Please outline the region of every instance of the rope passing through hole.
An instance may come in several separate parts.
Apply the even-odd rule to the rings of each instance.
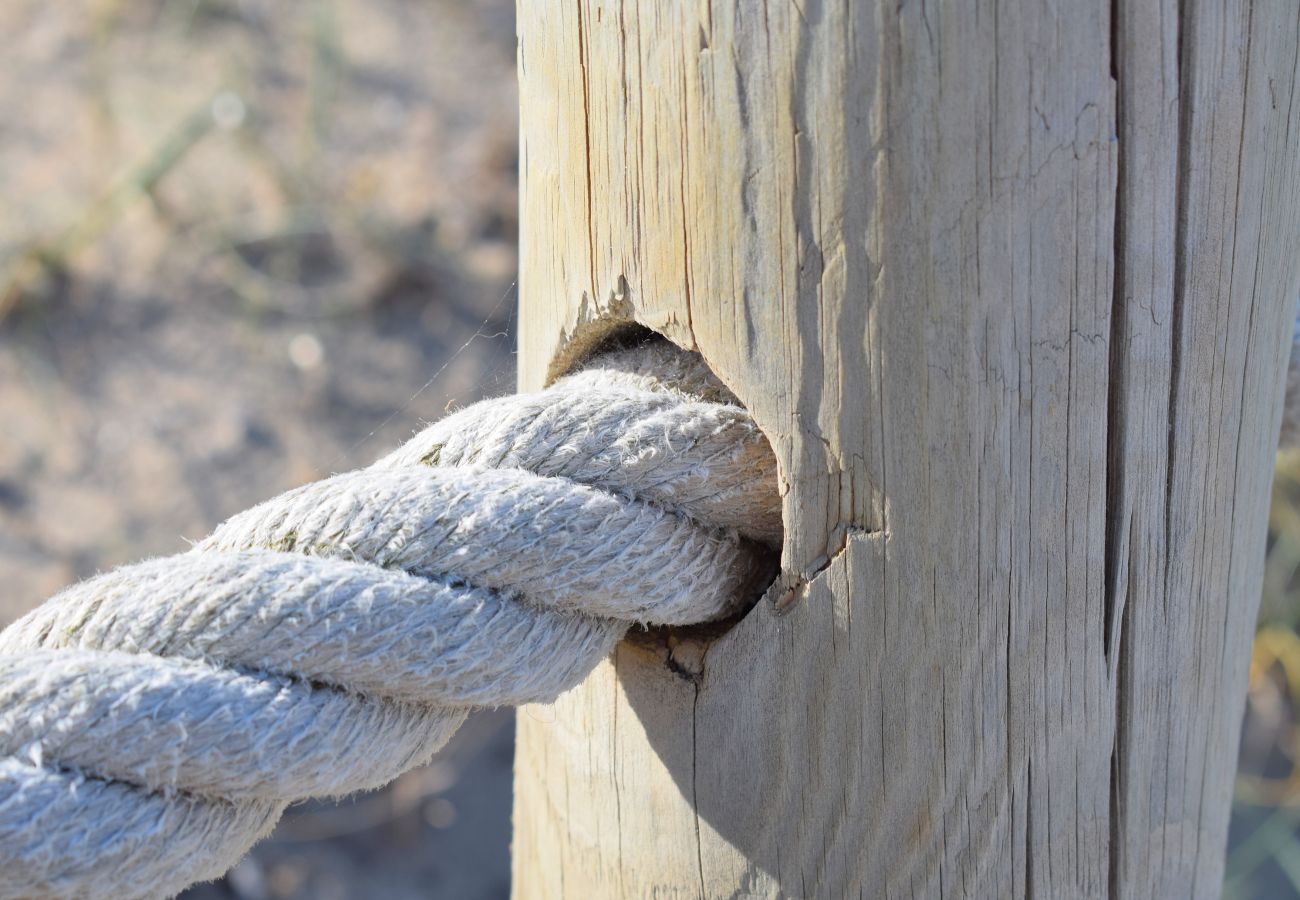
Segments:
[[[0,898],[170,896],[193,882],[219,877],[272,828],[288,803],[375,788],[430,758],[475,707],[548,701],[581,681],[633,624],[676,625],[726,618],[755,596],[782,535],[775,459],[753,420],[696,356],[657,341],[603,355],[545,391],[481,402],[441,420],[371,467],[310,483],[233,517],[189,552],[121,568],[69,588],[0,633]]]

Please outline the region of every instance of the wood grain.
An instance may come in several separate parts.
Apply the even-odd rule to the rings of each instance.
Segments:
[[[781,460],[786,536],[779,584],[734,630],[710,644],[684,637],[653,650],[627,643],[582,686],[553,706],[520,711],[513,887],[517,898],[691,896],[1180,897],[1218,895],[1291,316],[1300,290],[1300,122],[1293,122],[1300,12],[1292,2],[832,2],[575,2],[519,3],[522,159],[521,387],[535,388],[632,320],[700,352],[754,412]],[[795,608],[778,616],[771,601],[793,587]]]

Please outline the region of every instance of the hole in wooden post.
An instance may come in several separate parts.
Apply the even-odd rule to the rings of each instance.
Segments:
[[[751,577],[747,579],[740,592],[743,598],[735,613],[727,618],[688,626],[655,626],[633,628],[626,639],[633,646],[655,653],[678,676],[696,681],[702,676],[704,656],[709,646],[747,616],[762,599],[777,578],[780,567],[780,551],[754,541],[748,541],[757,562]],[[581,333],[575,336],[552,364],[552,380],[590,363],[603,354],[636,347],[651,342],[668,341],[665,337],[635,322],[606,320],[587,324]],[[740,404],[731,391],[718,378],[717,400]]]

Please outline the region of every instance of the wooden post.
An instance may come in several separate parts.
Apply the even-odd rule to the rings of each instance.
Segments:
[[[519,3],[523,194],[521,386],[536,389],[619,324],[635,320],[702,354],[753,411],[780,458],[786,531],[781,582],[739,625],[715,642],[674,638],[655,650],[627,644],[556,706],[520,711],[514,849],[515,897],[1217,897],[1281,407],[1282,374],[1300,282],[1300,122],[1295,93],[1300,9],[1293,0],[975,0],[637,0]],[[798,602],[781,616],[770,601],[792,586]]]

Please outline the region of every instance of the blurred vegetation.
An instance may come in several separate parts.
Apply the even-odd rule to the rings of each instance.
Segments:
[[[166,235],[165,255],[211,267],[213,277],[254,309],[310,304],[317,314],[341,314],[382,298],[405,279],[433,276],[453,253],[470,273],[499,280],[514,268],[514,113],[511,90],[474,115],[474,103],[499,77],[457,97],[453,93],[481,72],[420,72],[421,58],[475,18],[474,8],[439,2],[421,24],[444,38],[421,48],[418,30],[404,36],[400,30],[411,18],[410,3],[365,4],[317,0],[279,10],[272,2],[100,0],[91,4],[86,27],[43,63],[61,66],[54,85],[42,85],[33,97],[47,116],[65,101],[67,118],[53,121],[49,134],[31,133],[36,156],[6,153],[16,190],[0,230],[0,320],[22,307],[38,309],[63,289],[62,278],[79,267],[93,269],[106,251],[132,252],[116,240],[127,227],[138,260],[146,247],[159,256],[158,233]],[[481,203],[452,203],[450,190],[496,201],[489,222],[468,221]],[[474,164],[446,158],[449,143],[472,143],[487,155]],[[61,80],[78,96],[40,98]],[[51,138],[60,143],[53,159],[45,154]],[[449,142],[448,124],[462,132]],[[385,60],[384,50],[407,54]]]
[[[1300,700],[1300,451],[1280,454],[1275,474],[1259,625],[1250,668],[1248,705],[1244,724],[1224,896],[1236,900],[1300,897]]]

